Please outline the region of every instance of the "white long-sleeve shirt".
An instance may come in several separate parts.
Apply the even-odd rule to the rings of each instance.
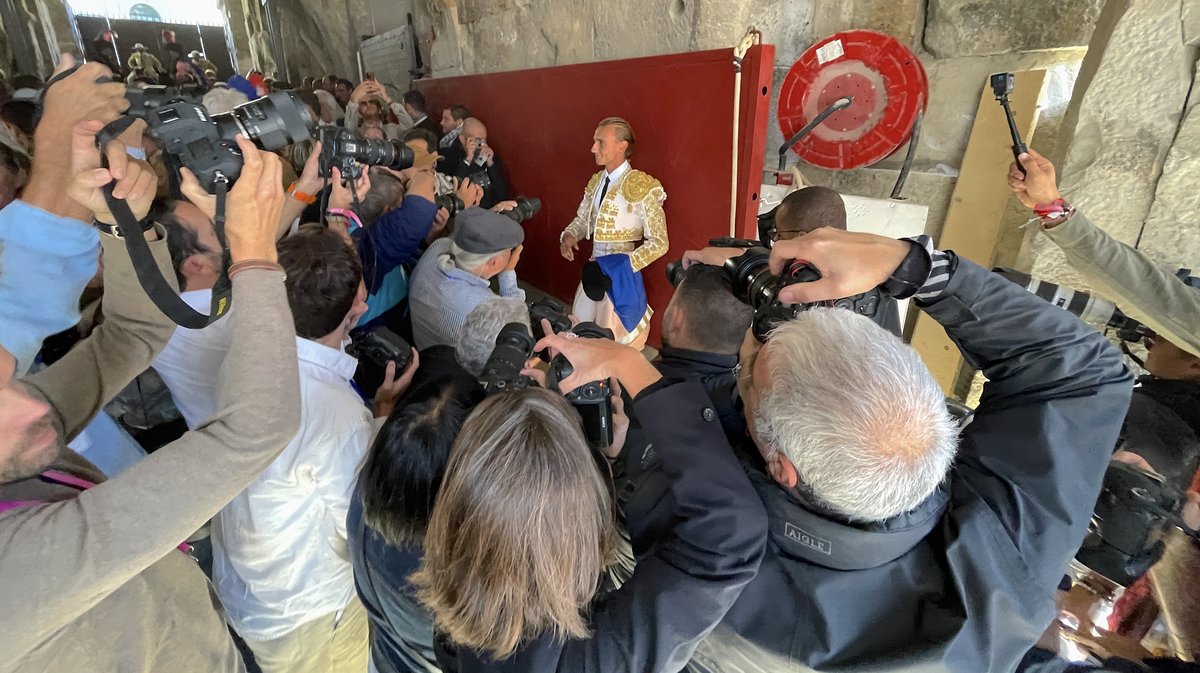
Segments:
[[[214,579],[218,594],[237,631],[248,640],[273,640],[307,622],[342,610],[353,598],[355,590],[347,546],[346,517],[358,470],[365,457],[372,430],[372,416],[350,384],[357,361],[346,353],[297,337],[301,396],[301,430],[266,471],[218,514],[213,527]]]

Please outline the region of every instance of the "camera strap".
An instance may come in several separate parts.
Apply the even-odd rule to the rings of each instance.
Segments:
[[[210,315],[203,315],[187,304],[163,276],[145,239],[140,223],[124,200],[113,197],[113,183],[103,186],[102,192],[110,211],[114,216],[119,235],[124,241],[133,266],[140,283],[153,303],[176,324],[189,329],[201,329],[218,320],[227,313],[231,305],[232,285],[227,273],[230,262],[230,257],[224,234],[225,182],[218,181],[217,208],[214,226],[222,248],[222,270],[213,288]],[[104,149],[134,122],[133,117],[122,117],[107,125],[96,136],[103,168],[109,168]]]

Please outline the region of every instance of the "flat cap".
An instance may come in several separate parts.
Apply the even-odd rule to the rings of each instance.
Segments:
[[[460,212],[455,216],[453,241],[458,247],[467,252],[477,254],[497,253],[524,243],[524,229],[516,222],[507,216],[477,207],[471,207]]]

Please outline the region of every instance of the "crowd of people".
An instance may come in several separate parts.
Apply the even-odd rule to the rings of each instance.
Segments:
[[[624,118],[601,117],[592,140],[596,167],[572,221],[563,223],[558,254],[581,265],[581,283],[561,325],[530,315],[534,290],[517,279],[526,237],[508,177],[482,120],[449,101],[438,111],[415,89],[393,98],[382,82],[308,77],[297,87],[255,76],[217,82],[197,63],[207,112],[216,115],[267,91],[289,90],[313,121],[408,147],[411,167],[358,166],[357,177],[322,168],[315,138],[268,152],[237,136],[243,166],[223,206],[138,121],[100,148],[97,135],[129,107],[122,74],[100,62],[76,65],[66,56],[49,85],[31,81],[42,101],[27,121],[5,111],[0,146],[0,603],[0,670],[329,672],[544,671],[1066,671],[1076,664],[1030,654],[1055,613],[1054,594],[1082,541],[1113,454],[1189,486],[1200,459],[1200,292],[1094,227],[1059,194],[1053,165],[1031,149],[1006,185],[1094,286],[1154,332],[1139,387],[1117,348],[1092,326],[924,236],[898,240],[850,231],[839,194],[813,186],[788,195],[765,236],[771,273],[803,259],[820,278],[780,289],[780,302],[809,305],[875,291],[881,298],[870,317],[829,305],[809,309],[763,333],[726,269],[742,249],[684,250],[673,296],[660,313],[661,349],[645,350],[652,316],[640,274],[670,253],[663,183],[632,166],[636,135]],[[918,353],[902,341],[896,301],[907,299],[939,323],[988,382],[968,424],[959,421]],[[182,428],[111,470],[112,401],[133,386],[144,403],[156,380]],[[204,314],[231,288],[232,308],[200,330],[176,326],[142,289],[147,267],[130,256],[140,246],[187,305]],[[511,328],[536,341],[513,383],[497,391],[480,384]],[[596,446],[572,394],[598,385],[612,396],[609,439]],[[164,71],[151,54],[134,49],[131,83]],[[137,217],[141,238],[111,212],[106,189]],[[364,354],[369,336],[403,346],[383,360]],[[1146,427],[1177,422],[1180,445],[1167,446]],[[1200,528],[1200,494],[1180,514]]]

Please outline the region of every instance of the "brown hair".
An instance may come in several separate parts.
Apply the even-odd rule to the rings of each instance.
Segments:
[[[619,141],[623,140],[628,143],[625,153],[625,157],[628,158],[632,156],[636,140],[634,132],[630,124],[625,119],[618,117],[608,117],[600,121],[597,128],[608,126],[613,128]]]
[[[353,307],[362,278],[361,265],[356,251],[339,235],[327,227],[315,224],[307,224],[300,227],[298,232],[282,240],[277,246],[279,264],[284,268],[286,275],[285,285],[297,336],[307,339],[320,339],[336,330]]]
[[[450,461],[427,530],[422,567],[409,579],[418,589],[418,598],[432,611],[435,627],[453,642],[499,659],[509,657],[519,645],[550,630],[558,639],[587,637],[588,631],[583,614],[593,599],[602,572],[614,559],[617,539],[610,492],[585,441],[578,417],[561,396],[535,387],[491,396],[481,403],[464,424],[452,448]]]

